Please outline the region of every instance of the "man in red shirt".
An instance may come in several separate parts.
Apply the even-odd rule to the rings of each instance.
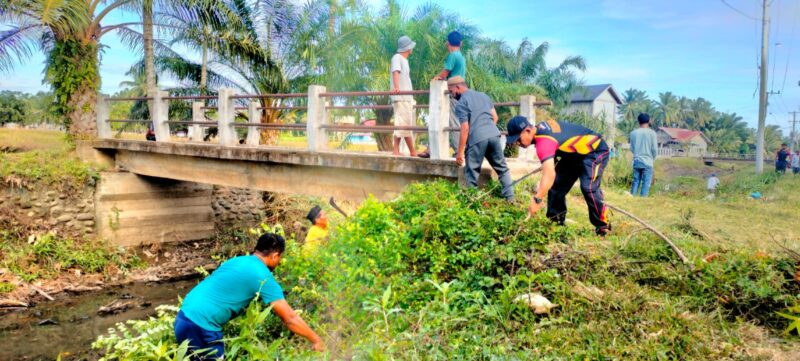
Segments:
[[[543,205],[543,198],[547,194],[547,217],[562,225],[566,218],[567,209],[565,197],[576,181],[580,179],[580,187],[588,206],[590,222],[596,227],[596,233],[602,236],[606,235],[611,229],[607,219],[601,182],[603,172],[608,163],[609,149],[605,142],[599,134],[583,126],[555,120],[550,120],[533,125],[525,117],[517,116],[509,120],[507,143],[512,144],[518,142],[524,149],[535,143],[537,155],[542,164],[543,174],[529,208],[529,214],[535,214]]]

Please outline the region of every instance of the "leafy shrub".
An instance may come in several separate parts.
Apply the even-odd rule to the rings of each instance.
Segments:
[[[715,294],[732,294],[754,306],[770,299],[788,302],[793,296],[780,280],[780,269],[768,264],[712,264],[697,274],[692,269],[670,265],[671,252],[660,243],[632,242],[613,255],[574,252],[560,242],[591,235],[591,230],[555,226],[541,216],[525,221],[525,207],[507,204],[498,197],[479,198],[480,191],[462,189],[445,181],[412,185],[394,202],[365,201],[358,211],[334,229],[328,242],[315,252],[302,257],[298,243],[288,238],[286,256],[275,272],[289,302],[328,343],[327,359],[419,360],[442,359],[476,360],[499,359],[688,359],[735,358],[742,353],[734,336],[720,331],[732,327],[725,318],[705,316],[704,311],[721,307]],[[254,301],[243,316],[232,321],[223,330],[226,341],[226,359],[317,359],[306,341],[293,336],[268,309]],[[537,291],[559,306],[546,315],[535,315],[527,306],[514,301],[519,295]],[[607,291],[588,297],[577,285],[595,285]],[[645,259],[641,266],[628,265],[623,259]],[[167,343],[164,337],[152,337],[145,344]],[[105,352],[108,359],[121,354],[112,347]],[[282,229],[264,226],[256,233]]]

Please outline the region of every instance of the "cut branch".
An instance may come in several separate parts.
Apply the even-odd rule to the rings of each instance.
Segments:
[[[654,233],[665,241],[671,247],[674,252],[681,260],[685,264],[690,263],[686,257],[680,249],[665,235],[654,227],[649,224],[641,219],[630,213],[620,208],[607,203],[605,203],[606,206],[627,216],[638,222]]]

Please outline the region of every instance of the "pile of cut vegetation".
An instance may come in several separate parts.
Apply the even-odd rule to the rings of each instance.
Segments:
[[[369,198],[352,217],[338,225],[326,245],[307,257],[301,256],[296,242],[289,240],[288,251],[276,273],[288,300],[326,341],[328,359],[401,359],[408,360],[455,359],[680,359],[737,358],[753,349],[782,352],[780,346],[764,344],[767,327],[785,327],[776,311],[790,312],[787,308],[797,303],[800,287],[791,277],[797,265],[794,261],[729,253],[713,261],[684,265],[673,260],[669,249],[658,240],[643,234],[633,243],[618,239],[600,240],[587,228],[557,227],[540,215],[525,222],[525,208],[442,181],[409,186],[397,201],[383,203]],[[304,340],[292,336],[270,312],[255,301],[245,314],[225,326],[226,359],[317,359]],[[185,346],[176,345],[171,329],[176,307],[164,307],[156,318],[120,325],[94,344],[109,359],[157,359],[157,353],[168,349],[166,357],[177,360],[186,355]],[[756,314],[740,308],[741,302],[759,306]],[[577,249],[579,245],[610,244],[606,247]]]

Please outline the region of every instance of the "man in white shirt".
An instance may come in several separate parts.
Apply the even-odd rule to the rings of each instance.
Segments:
[[[715,193],[716,189],[720,182],[716,175],[716,173],[712,173],[708,179],[707,182],[707,189],[709,193]]]
[[[390,81],[391,91],[395,93],[414,90],[411,81],[409,64],[407,59],[412,52],[416,44],[407,36],[401,36],[398,40],[398,44],[397,53],[391,58],[390,75]],[[415,125],[414,100],[412,95],[392,95],[392,102],[394,113],[394,126],[411,126]],[[395,130],[393,141],[393,155],[400,155],[400,142],[403,138],[412,156],[417,156],[413,141],[411,130]]]

